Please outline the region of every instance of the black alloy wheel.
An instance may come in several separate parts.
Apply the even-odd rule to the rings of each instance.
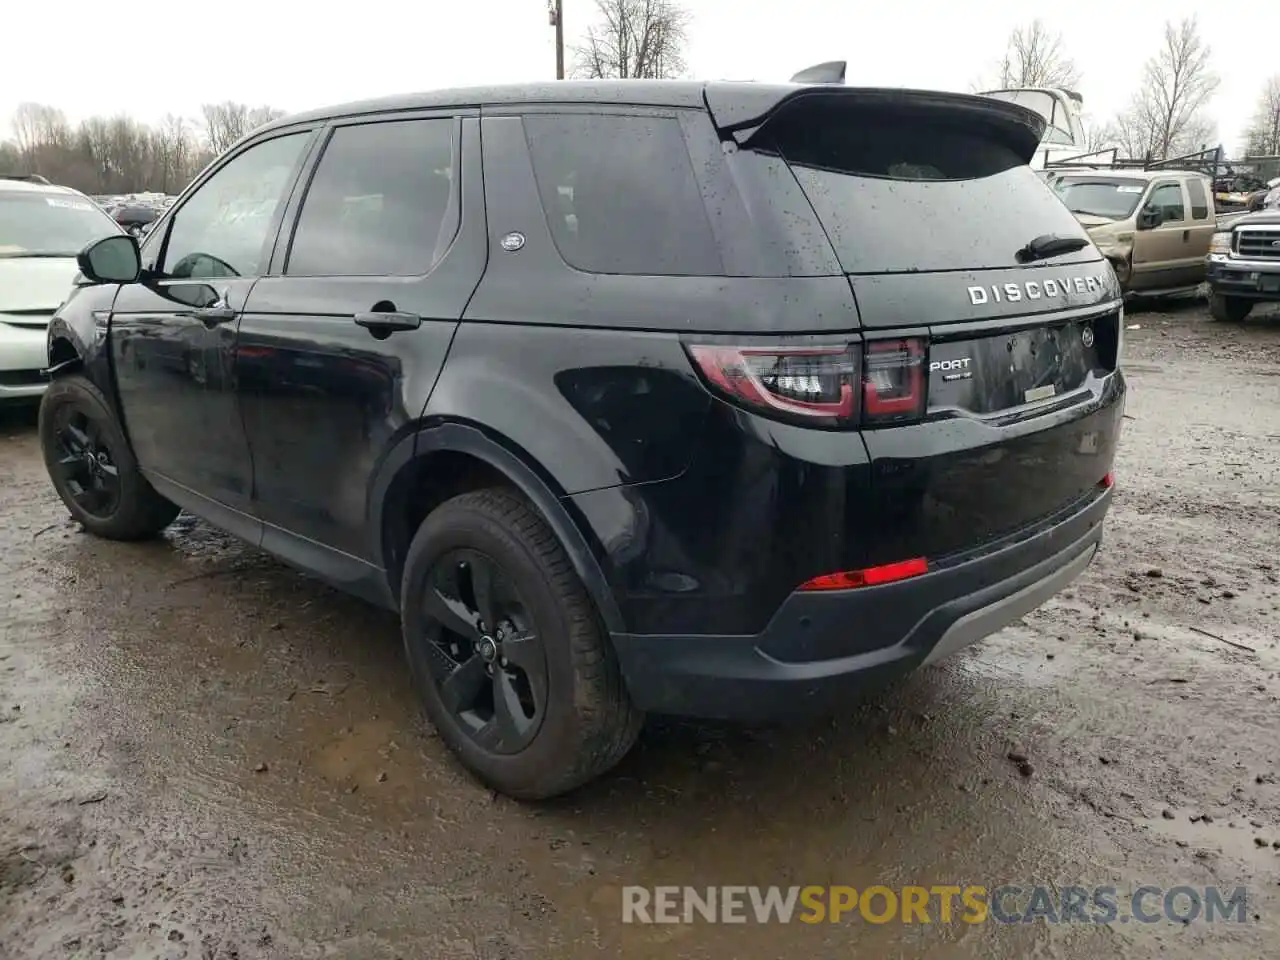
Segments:
[[[519,753],[534,740],[545,718],[548,694],[548,668],[545,648],[528,608],[508,574],[491,558],[475,550],[455,549],[440,557],[432,571],[423,598],[429,670],[446,710],[469,738],[485,751],[505,755]]]
[[[158,493],[142,474],[110,404],[95,385],[78,373],[53,378],[40,403],[39,430],[43,459],[55,489],[74,519],[92,534],[108,539],[130,541],[153,537],[166,527],[178,514],[179,508]]]
[[[120,506],[121,492],[120,474],[107,439],[95,421],[73,406],[64,406],[56,411],[53,432],[57,448],[55,464],[65,489],[79,507],[91,517],[106,519],[112,516]]]

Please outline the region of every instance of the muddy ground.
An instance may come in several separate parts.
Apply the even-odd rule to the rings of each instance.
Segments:
[[[1131,388],[1114,508],[1101,558],[1069,592],[981,646],[876,696],[850,717],[801,729],[756,731],[676,723],[654,724],[617,772],[566,800],[531,808],[496,798],[464,776],[418,716],[404,671],[396,622],[184,517],[160,543],[128,546],[93,541],[68,523],[44,476],[31,415],[9,411],[0,422],[0,957],[393,958],[436,960],[547,958],[1011,957],[1275,957],[1280,927],[1280,406],[1280,313],[1237,327],[1213,324],[1196,304],[1130,313],[1126,349]],[[1023,884],[1248,886],[1248,923],[1069,925],[718,925],[636,926],[619,922],[623,884]],[[1007,755],[1026,752],[1029,777]]]

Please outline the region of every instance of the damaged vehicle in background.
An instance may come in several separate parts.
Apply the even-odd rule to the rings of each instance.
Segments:
[[[1084,227],[1101,252],[1111,262],[1125,294],[1160,296],[1192,292],[1206,279],[1205,259],[1216,228],[1216,214],[1207,176],[1187,170],[1141,170],[1099,167],[1085,171],[1063,166],[1053,170],[1052,187]]]

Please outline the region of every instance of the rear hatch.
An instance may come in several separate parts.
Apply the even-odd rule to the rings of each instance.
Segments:
[[[833,87],[809,88],[768,99],[762,90],[755,114],[712,86],[707,100],[724,138],[732,140],[749,189],[767,190],[788,172],[805,196],[853,290],[867,346],[863,386],[878,375],[873,353],[924,358],[923,398],[900,405],[904,416],[865,426],[861,434],[874,461],[874,489],[881,506],[872,564],[917,556],[934,559],[952,556],[1033,524],[1093,492],[1110,468],[1120,416],[1120,386],[1115,381],[1121,327],[1120,294],[1113,273],[1074,216],[1027,164],[1041,138],[1044,120],[1024,108],[982,97]],[[797,223],[797,243],[809,228]],[[767,178],[751,167],[772,168]]]

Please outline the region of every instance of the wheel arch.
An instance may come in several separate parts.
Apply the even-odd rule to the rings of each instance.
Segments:
[[[555,486],[554,481],[518,448],[477,425],[452,421],[424,425],[401,439],[389,450],[370,490],[369,514],[374,538],[374,554],[385,568],[389,592],[399,607],[403,561],[416,530],[431,509],[455,495],[486,486],[507,486],[519,492],[536,508],[560,541],[610,633],[623,632],[622,617],[584,521],[576,519]]]

